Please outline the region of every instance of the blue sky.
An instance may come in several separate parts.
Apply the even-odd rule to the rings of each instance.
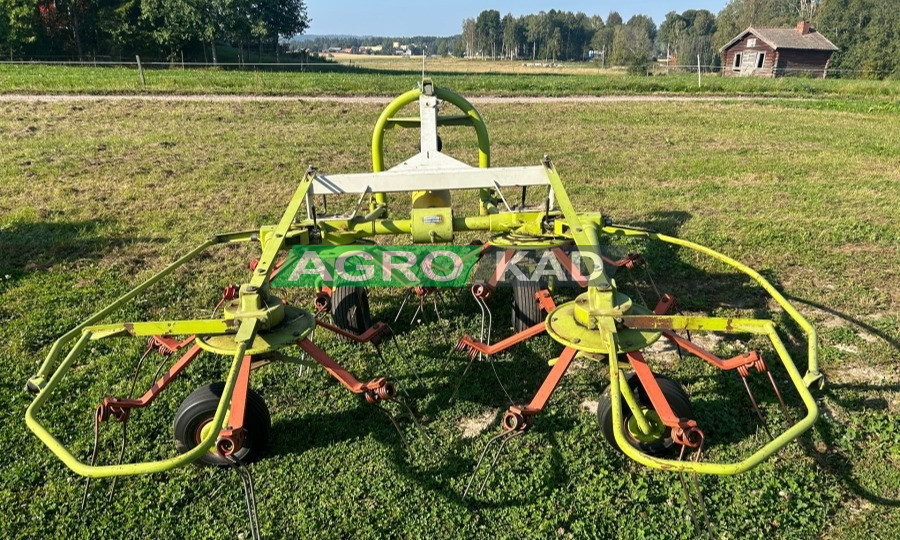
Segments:
[[[599,14],[605,17],[612,10],[618,11],[625,21],[634,14],[642,13],[650,16],[658,25],[669,10],[681,12],[688,9],[707,9],[716,14],[726,4],[728,0],[654,0],[608,1],[560,0],[545,2],[528,0],[491,2],[467,0],[449,0],[441,3],[430,0],[306,0],[307,10],[312,22],[307,34],[340,34],[394,36],[433,35],[443,36],[460,33],[462,19],[470,17],[475,18],[483,9],[497,9],[503,15],[509,12],[516,16],[551,9],[577,12],[582,11],[588,15]]]

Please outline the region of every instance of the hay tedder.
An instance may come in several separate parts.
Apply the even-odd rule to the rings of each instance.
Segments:
[[[325,330],[359,344],[371,344],[381,356],[381,346],[398,341],[389,324],[372,321],[365,287],[321,286],[311,309],[287,304],[271,286],[284,250],[309,245],[362,245],[382,234],[411,240],[413,244],[450,244],[459,232],[475,237],[502,254],[490,277],[469,284],[482,314],[479,336],[463,335],[455,350],[469,354],[470,365],[544,333],[562,348],[530,403],[511,406],[501,421],[501,432],[489,440],[462,496],[466,496],[492,447],[491,467],[508,441],[528,431],[576,357],[597,361],[608,369],[609,384],[599,403],[598,414],[604,438],[630,458],[649,467],[680,473],[689,507],[693,507],[683,473],[730,475],[750,470],[808,429],[817,419],[817,406],[808,388],[820,382],[815,331],[771,284],[754,270],[705,246],[643,229],[614,224],[606,215],[575,210],[554,166],[546,156],[538,166],[491,169],[488,133],[482,117],[466,99],[425,79],[417,87],[392,101],[377,120],[372,141],[373,173],[327,175],[309,168],[277,224],[250,231],[216,234],[58,339],[26,388],[37,394],[26,412],[27,425],[49,449],[73,471],[90,479],[162,472],[195,462],[231,466],[241,474],[254,537],[257,533],[252,478],[244,465],[262,455],[272,425],[263,399],[249,388],[253,369],[283,359],[321,366],[345,387],[375,405],[399,400],[395,377],[359,381],[313,340]],[[674,315],[674,297],[663,293],[654,305],[644,305],[621,291],[612,275],[617,267],[633,268],[645,263],[640,255],[612,258],[602,247],[616,240],[636,238],[669,244],[707,255],[754,279],[805,333],[808,341],[807,372],[800,374],[771,320]],[[146,352],[137,364],[131,390],[145,358],[153,352],[165,357],[151,387],[141,396],[101,397],[95,412],[94,448],[86,462],[75,456],[41,423],[40,412],[52,399],[61,400],[60,384],[93,341],[136,338],[147,341]],[[721,370],[736,372],[746,387],[754,411],[769,434],[769,441],[741,462],[719,463],[704,460],[705,441],[702,420],[694,417],[689,397],[678,383],[653,371],[641,351],[662,339]],[[106,323],[104,319],[179,268],[216,245],[258,242],[261,251],[245,284],[225,286],[217,319]],[[158,461],[127,463],[96,464],[99,427],[112,420],[122,425],[124,451],[125,427],[133,411],[146,407],[202,354],[222,356],[224,380],[197,389],[184,400],[174,418],[175,455]],[[513,335],[493,344],[490,300],[519,251],[550,252],[578,285],[575,299],[556,305],[554,288],[546,282],[513,283]],[[754,351],[721,359],[691,340],[691,331],[766,336],[806,410],[795,422],[762,356]],[[476,168],[443,153],[438,127],[471,126],[477,136],[478,164]],[[386,129],[419,128],[420,152],[396,166],[386,169],[383,145]],[[784,432],[770,430],[747,382],[748,377],[767,378],[788,421]],[[315,202],[344,194],[355,205],[349,214],[329,215]],[[451,191],[478,192],[478,208],[465,215],[452,203]],[[412,195],[408,218],[388,206],[390,194]],[[403,299],[418,297],[420,311],[434,288],[409,287]],[[402,108],[417,104],[419,116],[399,117]],[[529,188],[541,196],[534,206],[525,205]],[[456,106],[454,114],[439,113],[444,103]],[[586,263],[586,272],[572,261],[575,253]]]

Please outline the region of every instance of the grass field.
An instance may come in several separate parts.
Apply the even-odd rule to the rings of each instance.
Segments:
[[[895,538],[900,526],[900,345],[900,220],[900,126],[895,109],[832,100],[726,103],[493,104],[481,107],[492,135],[495,165],[536,164],[544,153],[553,156],[578,209],[603,210],[619,222],[648,226],[711,246],[754,266],[773,280],[817,327],[828,386],[818,397],[823,416],[812,430],[759,468],[738,477],[700,479],[717,538]],[[54,458],[25,427],[23,413],[31,397],[21,389],[57,336],[214,232],[251,228],[274,222],[309,162],[327,172],[366,171],[370,131],[378,105],[311,103],[0,103],[0,406],[4,412],[0,430],[0,538],[137,538],[158,530],[161,537],[222,538],[248,534],[240,486],[235,473],[192,467],[161,475],[119,480],[115,500],[106,503],[109,482],[96,482],[87,512],[78,510],[83,482]],[[593,409],[607,377],[601,365],[582,361],[573,368],[530,434],[510,444],[484,494],[462,501],[459,493],[507,404],[487,363],[476,364],[455,403],[447,399],[465,363],[440,336],[475,331],[475,304],[463,294],[452,306],[449,325],[399,326],[400,339],[429,390],[421,391],[395,363],[427,425],[430,443],[424,442],[410,422],[400,420],[410,448],[406,448],[386,417],[316,369],[301,379],[290,365],[270,365],[254,375],[253,386],[266,398],[273,415],[273,443],[268,457],[254,466],[262,531],[268,537],[470,537],[487,538],[562,537],[679,538],[694,535],[677,477],[638,466],[611,449],[600,434]],[[732,460],[764,442],[737,377],[668,353],[653,356],[654,366],[684,382],[709,440],[709,457]],[[66,380],[67,397],[45,411],[44,419],[84,459],[90,450],[93,407],[102,395],[123,393],[142,345],[134,343],[98,343]],[[657,286],[678,296],[685,311],[762,315],[770,308],[760,290],[722,267],[684,252],[645,246]],[[207,315],[226,284],[243,280],[252,248],[224,249],[184,269],[114,316],[117,321]],[[127,461],[172,455],[171,420],[179,402],[195,387],[220,378],[225,365],[210,358],[199,361],[149,409],[132,416]],[[543,336],[499,358],[496,369],[517,403],[529,399],[548,370],[545,362],[559,350]],[[386,368],[368,351],[322,338],[320,344],[362,377],[382,376]],[[72,91],[63,70],[53,72],[54,82],[25,82],[9,68],[2,68],[3,91]],[[212,80],[278,81],[284,91],[303,75],[207,73]],[[192,88],[178,71],[166,71],[176,82],[165,91],[239,91],[248,86],[203,82]],[[134,92],[130,70],[96,70],[102,88]],[[401,299],[395,291],[373,291],[375,316],[392,319]],[[471,160],[469,132],[442,132],[447,152]],[[119,431],[104,428],[100,461],[111,463]],[[741,350],[738,342],[707,337],[703,343],[724,355]],[[415,144],[401,137],[390,152],[395,161]],[[311,293],[288,289],[287,298],[310,305]],[[776,417],[775,402],[758,386],[767,414]],[[787,340],[799,364],[805,359],[800,341]],[[326,81],[321,93],[354,92]],[[494,317],[505,319],[508,310],[500,297]],[[138,386],[150,385],[148,368]],[[773,370],[785,389],[785,373]]]
[[[142,86],[136,69],[120,67],[96,68],[53,66],[30,66],[0,65],[0,94],[20,93],[143,94],[242,94],[269,95],[375,95],[392,96],[414,87],[420,77],[420,65],[411,60],[405,64],[395,61],[389,70],[378,66],[351,70],[343,66],[335,66],[335,71],[316,73],[257,71],[230,71],[210,69],[153,69],[146,72],[147,86]],[[696,75],[633,76],[622,73],[598,73],[587,68],[549,73],[542,68],[529,69],[506,67],[499,62],[499,73],[480,72],[484,62],[468,63],[474,72],[463,73],[457,64],[446,66],[445,70],[429,69],[428,73],[441,84],[453,88],[464,95],[531,96],[603,95],[620,94],[714,94],[795,97],[845,97],[891,100],[895,106],[900,94],[900,80],[876,80],[786,78],[774,79],[721,77],[717,75],[704,75],[702,86],[698,87]]]

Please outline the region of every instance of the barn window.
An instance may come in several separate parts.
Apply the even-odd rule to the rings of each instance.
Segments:
[[[750,47],[755,47],[757,43],[757,39],[755,38],[751,38],[747,40],[747,46]]]
[[[736,53],[734,59],[733,69],[739,69],[741,66],[742,54],[740,53]]]
[[[762,68],[764,64],[765,54],[764,52],[758,54],[757,58],[756,67],[758,68]]]

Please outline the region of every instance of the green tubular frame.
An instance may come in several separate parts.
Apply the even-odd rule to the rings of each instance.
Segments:
[[[605,234],[643,237],[687,248],[709,256],[747,275],[757,282],[798,325],[803,330],[807,337],[808,365],[807,372],[803,379],[805,386],[810,387],[822,380],[823,376],[819,370],[817,344],[817,334],[815,329],[790,303],[775,287],[756,271],[740,262],[710,248],[682,239],[659,233],[621,226],[609,226],[602,229]]]
[[[620,385],[625,383],[625,375],[618,365],[615,325],[610,323],[604,327],[612,344],[609,354],[609,361],[613,432],[616,442],[627,456],[642,464],[653,468],[671,471],[724,475],[732,475],[744,472],[754,467],[795,439],[812,426],[818,415],[817,405],[806,384],[790,357],[771,321],[745,319],[740,326],[732,326],[730,319],[702,317],[683,317],[675,318],[659,317],[660,319],[679,320],[684,324],[673,325],[673,329],[712,330],[730,333],[749,332],[769,337],[793,384],[808,411],[802,419],[744,460],[736,463],[722,463],[683,461],[654,457],[640,451],[628,442],[624,429]]]
[[[259,230],[214,235],[62,336],[52,346],[36,375],[27,381],[29,389],[39,392],[26,411],[26,425],[69,467],[78,474],[94,478],[162,472],[193,462],[214,446],[219,430],[210,430],[197,447],[184,454],[159,461],[103,466],[88,465],[75,458],[37,419],[37,415],[90,341],[122,336],[181,335],[233,335],[237,346],[226,379],[226,385],[212,422],[224,428],[237,375],[245,352],[258,330],[265,331],[267,323],[278,324],[266,314],[268,287],[277,254],[286,245],[309,243],[309,230],[318,225],[325,244],[350,244],[359,239],[383,235],[410,234],[412,227],[411,219],[386,219],[385,193],[373,193],[373,210],[364,217],[328,221],[295,220],[316,174],[311,169],[302,180],[277,225],[263,227]],[[657,469],[725,475],[736,474],[752,468],[807,430],[815,422],[818,410],[808,388],[823,379],[818,367],[816,330],[765,278],[749,267],[714,250],[689,241],[649,231],[621,226],[605,226],[601,213],[577,213],[554,167],[545,159],[544,169],[560,210],[547,213],[539,211],[493,213],[497,209],[489,210],[491,189],[481,190],[482,216],[453,217],[453,231],[487,231],[498,233],[542,234],[542,219],[554,217],[554,235],[570,237],[579,248],[599,254],[601,235],[645,238],[684,247],[711,257],[753,278],[805,332],[808,340],[808,371],[802,377],[777,333],[774,323],[768,320],[681,316],[647,316],[640,319],[648,328],[629,326],[640,331],[665,329],[745,333],[768,336],[806,408],[805,417],[743,461],[724,464],[663,459],[647,455],[628,443],[624,429],[622,399],[633,411],[641,432],[650,429],[618,364],[617,320],[628,326],[628,316],[615,315],[615,283],[602,271],[593,273],[587,292],[591,310],[599,314],[596,328],[583,330],[607,335],[614,438],[625,454],[639,463]],[[231,319],[96,324],[116,310],[214,245],[257,240],[262,243],[262,253],[256,270],[240,292],[241,307]],[[435,87],[436,98],[455,104],[464,114],[438,117],[438,125],[473,125],[478,138],[479,167],[490,166],[489,138],[483,119],[468,101],[447,89]],[[397,118],[393,115],[419,98],[422,89],[414,89],[399,96],[384,109],[375,126],[372,142],[373,170],[384,171],[383,135],[386,128],[416,126],[417,118]],[[75,344],[54,370],[63,348],[75,339]]]
[[[78,474],[92,478],[146,474],[162,472],[188,464],[198,459],[212,448],[218,436],[218,430],[210,430],[197,446],[183,454],[159,461],[99,466],[88,465],[80,461],[37,420],[36,415],[59,384],[74,361],[92,337],[91,328],[86,328],[79,339],[42,390],[38,394],[25,413],[26,424],[51,451],[72,470]],[[224,428],[228,420],[227,414],[239,369],[247,343],[240,343],[235,354],[225,381],[225,386],[212,422]],[[245,324],[256,325],[255,319],[249,319]]]
[[[35,377],[29,379],[29,387],[40,390],[25,413],[26,425],[55,455],[77,474],[94,478],[154,473],[168,470],[191,463],[211,449],[219,432],[214,430],[193,449],[185,454],[159,461],[105,466],[91,466],[80,461],[52,434],[38,421],[37,414],[61,382],[89,341],[128,335],[136,337],[161,334],[174,335],[203,334],[207,335],[233,333],[237,330],[238,323],[233,320],[205,320],[159,321],[132,323],[94,324],[214,245],[251,241],[253,231],[217,235],[204,242],[78,325],[55,342]],[[247,343],[240,343],[226,378],[226,384],[213,421],[224,427],[239,366]],[[64,346],[77,337],[77,340],[66,356],[51,375],[52,370]],[[255,328],[256,319],[248,319],[246,323]]]
[[[463,115],[446,116],[438,117],[438,126],[461,126],[470,125],[476,130],[478,149],[478,161],[480,169],[490,167],[490,142],[486,125],[480,114],[470,102],[463,97],[445,88],[434,86],[435,96],[454,105],[462,111]],[[396,114],[406,106],[418,100],[422,92],[422,88],[416,88],[398,96],[386,106],[377,120],[373,131],[371,148],[373,172],[381,172],[385,170],[384,159],[384,134],[386,129],[390,129],[396,126],[403,127],[413,127],[417,125],[418,119],[402,118],[395,118]],[[385,205],[387,200],[385,193],[374,193],[372,210]],[[482,199],[486,196],[482,192]]]
[[[732,475],[744,472],[754,467],[809,429],[817,419],[818,409],[815,401],[808,388],[823,379],[818,367],[817,340],[815,329],[766,279],[749,267],[710,248],[685,240],[657,233],[620,226],[603,227],[602,232],[612,235],[640,236],[687,248],[705,254],[738,270],[754,279],[785,311],[806,333],[808,344],[808,362],[806,376],[801,375],[780,338],[772,321],[765,320],[709,317],[673,316],[656,316],[643,318],[650,322],[646,327],[634,328],[647,330],[658,329],[709,331],[728,333],[749,333],[768,336],[793,385],[799,394],[806,408],[806,414],[802,419],[744,460],[736,463],[722,463],[679,461],[654,457],[640,451],[629,443],[624,430],[622,404],[623,390],[628,392],[624,374],[620,369],[617,359],[617,339],[615,323],[612,318],[605,318],[600,331],[606,331],[610,345],[609,362],[613,425],[613,431],[616,442],[627,456],[644,465],[663,470],[722,475]]]
[[[54,364],[60,355],[63,347],[81,334],[90,326],[101,320],[180,267],[194,259],[212,246],[226,243],[249,242],[255,231],[240,232],[216,235],[199,245],[156,274],[152,276],[126,293],[104,308],[92,315],[55,341],[35,376],[29,379],[28,386],[34,390],[42,389],[51,373]],[[111,331],[111,326],[103,327],[102,331],[106,332]]]
[[[129,323],[95,324],[180,267],[194,259],[214,245],[252,241],[256,236],[255,230],[213,236],[81,323],[56,341],[35,376],[28,380],[27,388],[39,392],[26,411],[26,424],[51,451],[76,473],[93,478],[155,473],[169,470],[195,461],[212,448],[218,436],[218,430],[211,430],[196,447],[181,455],[158,461],[102,466],[87,465],[76,458],[37,419],[37,414],[60,383],[88,342],[117,336],[186,335],[214,335],[233,334],[237,346],[212,423],[224,429],[236,379],[245,351],[264,322],[257,301],[257,307],[232,319],[164,321]],[[297,213],[305,199],[314,177],[314,171],[310,170],[299,184],[278,225],[261,230],[258,237],[262,244],[262,252],[257,268],[248,284],[241,288],[241,298],[256,300],[267,291],[274,260],[284,245]],[[80,335],[78,340],[51,376],[50,372],[66,344]]]

